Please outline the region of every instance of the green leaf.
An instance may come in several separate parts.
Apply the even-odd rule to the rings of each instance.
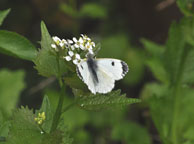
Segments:
[[[122,141],[123,143],[140,144],[151,144],[151,140],[149,135],[146,129],[137,124],[132,122],[131,122],[126,121],[119,123],[113,126],[113,129],[111,133],[111,136],[113,140]]]
[[[193,42],[194,36],[194,19],[192,18],[183,18],[181,21],[181,23],[182,27],[180,28],[182,28],[184,37],[186,42],[187,42],[191,45],[194,46],[194,40]]]
[[[101,5],[94,3],[88,3],[84,4],[81,8],[79,12],[79,15],[82,17],[86,17],[95,18],[93,19],[97,18],[102,19],[107,17],[107,13],[106,8]]]
[[[161,45],[159,45],[153,42],[146,39],[141,39],[141,41],[143,44],[147,52],[150,52],[148,53],[155,57],[161,57],[165,50],[165,47]]]
[[[60,10],[61,10],[66,14],[69,16],[74,17],[72,18],[76,18],[78,15],[78,13],[72,6],[65,3],[61,3],[63,4],[60,4]]]
[[[123,82],[128,85],[128,84],[131,85],[135,85],[139,83],[143,77],[145,68],[144,62],[145,60],[145,56],[143,52],[143,51],[138,50],[134,48],[131,48],[129,49],[125,52],[124,61],[128,64],[129,68],[129,73],[124,77]]]
[[[64,143],[63,140],[65,137],[64,132],[60,130],[57,130],[51,133],[41,133],[41,131],[39,127],[35,122],[34,120],[35,116],[33,113],[33,111],[23,107],[22,108],[17,110],[13,115],[10,130],[9,135],[7,138],[7,142],[6,140],[5,144],[60,144],[67,144],[69,143]]]
[[[151,70],[156,72],[155,76],[163,83],[161,84],[153,83],[146,85],[142,93],[142,97],[147,103],[149,107],[152,118],[159,133],[162,141],[164,144],[175,143],[179,144],[184,143],[193,143],[193,131],[194,127],[193,122],[194,118],[193,115],[194,91],[190,88],[190,84],[194,82],[194,46],[192,41],[193,35],[193,20],[189,18],[183,18],[179,24],[173,23],[171,27],[169,32],[169,36],[165,47],[165,51],[157,56],[152,56],[149,60],[151,63],[150,67],[155,67]],[[158,76],[160,71],[164,71],[161,69],[156,70],[158,66],[164,66],[165,71],[168,75],[170,83],[165,83],[164,78]]]
[[[18,101],[20,95],[25,86],[24,79],[25,74],[24,71],[20,70],[15,71],[13,72],[9,70],[6,69],[2,69],[0,72],[0,111],[1,109],[5,117],[6,116],[10,116],[14,108],[16,108]]]
[[[131,98],[127,98],[125,94],[120,94],[121,91],[119,90],[113,91],[107,94],[97,94],[95,95],[91,94],[87,95],[82,93],[81,91],[77,90],[74,89],[73,91],[75,96],[77,97],[77,102],[80,107],[84,109],[91,110],[98,110],[110,108],[119,108],[130,104],[142,102],[141,101],[140,99]]]
[[[0,109],[0,141],[1,143],[1,138],[4,139],[6,139],[4,138],[8,136],[8,135],[10,123],[10,121],[6,120],[5,119]]]
[[[45,131],[48,133],[50,132],[51,127],[53,118],[53,114],[54,112],[52,110],[49,99],[47,95],[45,95],[43,100],[42,103],[40,110],[36,111],[36,115],[38,115],[38,113],[40,113],[45,112],[46,120],[43,124],[42,127],[44,130]]]
[[[101,47],[102,47],[99,52],[99,56],[97,57],[101,56],[99,57],[107,57],[118,58],[123,59],[123,55],[125,55],[127,50],[128,50],[129,44],[128,40],[126,35],[121,33],[121,34],[112,35],[108,37],[103,38],[102,42],[101,43]]]
[[[0,30],[0,52],[4,53],[9,55],[18,57],[22,59],[32,61],[36,56],[36,49],[32,43],[24,37],[16,33],[8,31],[2,30]]]
[[[164,83],[168,83],[169,81],[169,77],[167,72],[164,66],[163,60],[161,59],[163,59],[163,55],[165,50],[165,47],[157,44],[148,40],[144,39],[141,40],[141,41],[143,44],[145,48],[148,53],[147,59],[145,63],[150,69],[157,80],[158,80]]]
[[[183,23],[177,24],[173,23],[170,29],[169,36],[169,37],[164,55],[164,62],[166,69],[169,74],[169,76],[171,83],[172,84],[177,83],[175,82],[181,78],[181,81],[184,83],[190,83],[194,81],[194,73],[193,75],[194,65],[191,63],[194,63],[194,57],[193,59],[194,54],[194,50],[193,46],[189,43],[188,42],[184,34],[185,34],[183,30],[187,28],[182,29],[182,27],[187,27],[188,25]]]
[[[194,14],[194,7],[193,9],[194,0],[178,0],[176,1],[178,6],[183,13],[184,14],[187,16],[193,16]]]
[[[67,77],[64,77],[64,79],[65,83],[71,87],[71,88],[80,89],[87,91],[88,88],[87,87],[84,83],[83,85],[83,80],[82,82],[76,74],[75,75]]]
[[[41,22],[41,33],[42,37],[41,42],[41,49],[40,49],[34,62],[36,66],[35,67],[38,71],[40,75],[47,77],[53,76],[57,76],[64,74],[67,70],[67,66],[66,68],[65,62],[64,60],[59,58],[59,60],[58,61],[58,57],[52,53],[51,52],[51,46],[52,40],[50,34],[49,34],[45,24],[43,23],[45,22]]]
[[[9,13],[11,9],[7,9],[7,10],[0,11],[0,26],[1,26],[4,20]]]

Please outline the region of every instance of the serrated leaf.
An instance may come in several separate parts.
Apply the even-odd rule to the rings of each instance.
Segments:
[[[98,18],[106,18],[107,14],[106,8],[101,5],[94,3],[88,3],[84,4],[81,8],[79,12],[79,16],[82,17]]]
[[[7,9],[7,10],[0,11],[0,26],[1,26],[4,20],[9,13],[11,9]]]
[[[39,127],[35,122],[34,120],[35,116],[33,113],[33,111],[23,107],[20,109],[19,109],[14,113],[11,124],[9,135],[6,140],[5,144],[57,144],[61,143],[62,144],[67,144],[63,142],[64,134],[61,130],[57,130],[51,133],[41,133],[41,131]]]
[[[169,38],[166,45],[167,45],[164,56],[164,61],[166,69],[169,74],[169,77],[171,81],[171,84],[174,84],[181,76],[181,81],[184,83],[190,83],[194,81],[194,77],[193,74],[194,66],[190,63],[194,63],[194,59],[193,58],[194,54],[194,50],[193,46],[189,43],[186,42],[188,42],[184,34],[185,34],[183,29],[181,28],[183,27],[187,27],[188,25],[180,23],[181,24],[175,24],[175,23],[171,26],[169,34]]]
[[[50,132],[51,127],[53,118],[53,114],[54,112],[52,110],[49,99],[47,95],[45,95],[42,102],[41,108],[37,111],[36,110],[36,114],[37,116],[39,112],[40,113],[45,112],[46,119],[42,126],[42,127],[44,130],[45,131],[48,133]]]
[[[35,59],[36,55],[36,49],[32,43],[24,37],[16,33],[8,31],[2,30],[0,30],[0,52],[4,53],[5,54],[18,57],[22,59],[31,61]]]
[[[2,69],[0,72],[0,108],[2,111],[5,117],[8,116],[10,116],[14,108],[16,108],[18,101],[20,95],[22,90],[23,90],[25,86],[24,79],[25,74],[24,71],[20,70],[14,71],[13,72],[9,70],[5,69]]]
[[[35,116],[32,111],[27,108],[21,107],[23,108],[19,109],[15,112],[14,112],[11,124],[9,135],[8,135],[6,144],[36,144],[34,143],[40,144],[41,142],[41,137],[43,137],[43,135],[41,135],[41,131],[38,126],[35,122],[34,120]]]
[[[38,71],[40,75],[47,77],[53,76],[57,76],[57,77],[67,71],[67,68],[65,64],[65,61],[61,59],[59,59],[59,62],[57,56],[51,53],[51,46],[52,40],[50,34],[49,34],[45,24],[43,23],[45,22],[41,22],[41,33],[42,37],[41,42],[41,49],[40,49],[34,62],[36,66],[35,67]]]
[[[125,106],[130,104],[142,102],[141,101],[140,99],[132,98],[127,98],[125,94],[120,95],[120,90],[113,91],[107,94],[100,94],[92,95],[94,94],[85,95],[81,95],[83,94],[79,91],[74,89],[73,91],[75,96],[77,97],[77,104],[82,108],[88,110],[98,110],[102,109],[113,108],[117,107],[117,108]]]

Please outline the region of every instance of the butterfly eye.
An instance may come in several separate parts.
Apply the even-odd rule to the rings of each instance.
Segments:
[[[114,62],[111,63],[113,67],[115,64]]]

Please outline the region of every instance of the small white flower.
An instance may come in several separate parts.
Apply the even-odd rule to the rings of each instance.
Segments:
[[[79,54],[75,54],[76,59],[79,59],[77,60],[81,59],[81,58]]]
[[[73,41],[68,39],[67,41],[69,44],[73,44]]]
[[[74,37],[73,36],[73,41],[76,43],[78,40]]]
[[[91,42],[91,44],[94,48],[95,47],[95,43],[93,42]]]
[[[92,49],[92,46],[88,41],[85,46],[87,50],[88,49]]]
[[[52,38],[54,42],[58,45],[61,41],[61,39],[59,37],[55,36],[52,37]]]
[[[91,41],[91,39],[86,35],[81,34],[81,36],[82,36],[84,40]]]
[[[80,45],[80,49],[85,50],[86,49],[84,45]]]
[[[68,51],[69,56],[72,57],[74,55],[73,51]]]
[[[80,36],[79,40],[77,40],[74,36],[73,41],[75,42],[74,46],[77,48],[81,47],[79,46],[82,45],[84,41],[83,40]]]
[[[71,50],[73,50],[74,52],[75,48],[72,44],[71,46]]]
[[[80,46],[76,43],[74,44],[75,48],[79,48]]]
[[[72,57],[68,56],[63,57],[67,60],[65,61],[70,61],[72,59],[70,58]]]
[[[64,43],[62,41],[59,43],[60,47],[62,47],[63,49]]]
[[[58,47],[54,44],[51,44],[51,47],[55,49]]]
[[[64,39],[62,39],[62,42],[67,45],[68,44],[66,40]]]
[[[78,60],[79,59],[74,59],[73,62],[76,66],[79,62],[78,61]]]

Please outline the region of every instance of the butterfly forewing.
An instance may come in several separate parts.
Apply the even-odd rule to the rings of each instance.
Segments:
[[[77,69],[77,74],[82,81],[86,84],[87,84],[87,85],[89,89],[92,93],[95,93],[95,89],[93,81],[89,70],[88,67],[86,60],[82,60],[77,66],[77,67],[76,71]]]
[[[117,59],[105,58],[99,58],[101,59],[96,59],[97,63],[97,65],[103,68],[105,72],[106,71],[108,72],[106,73],[112,74],[114,79],[117,80],[119,80],[123,78],[128,71],[128,67],[126,63],[122,61]]]

